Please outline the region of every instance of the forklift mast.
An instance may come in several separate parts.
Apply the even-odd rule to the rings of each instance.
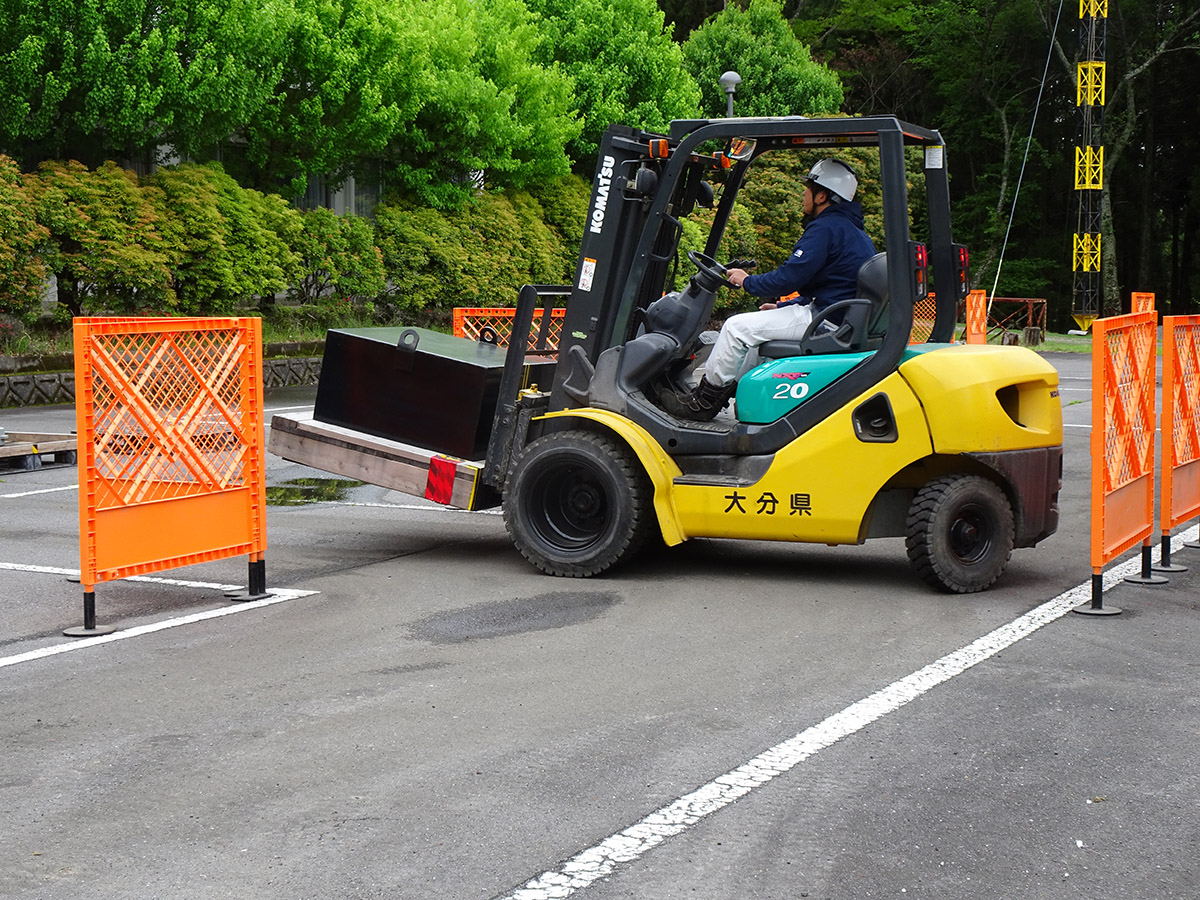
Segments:
[[[645,166],[650,141],[661,137],[622,126],[613,126],[606,131],[601,142],[575,278],[571,287],[559,347],[559,358],[564,360],[572,346],[580,345],[592,364],[602,351],[622,341],[624,336],[614,334],[618,308],[625,293],[633,255],[644,228],[655,178]]]

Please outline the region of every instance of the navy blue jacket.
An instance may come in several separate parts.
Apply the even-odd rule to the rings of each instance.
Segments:
[[[860,266],[876,253],[873,243],[863,229],[864,221],[861,205],[857,202],[839,202],[828,207],[811,220],[787,260],[773,271],[747,277],[741,286],[750,294],[760,297],[782,297],[795,292],[801,294],[796,303],[814,303],[814,313],[840,300],[855,298],[857,291],[857,274]]]

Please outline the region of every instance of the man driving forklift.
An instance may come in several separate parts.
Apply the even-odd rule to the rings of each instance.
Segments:
[[[855,297],[858,269],[875,254],[875,246],[865,231],[862,206],[854,200],[858,180],[850,165],[828,157],[817,162],[806,177],[803,198],[803,211],[808,224],[787,260],[771,272],[753,276],[741,268],[730,268],[726,274],[727,281],[755,296],[769,298],[797,294],[794,299],[762,303],[758,310],[735,315],[725,321],[709,356],[700,382],[689,392],[664,391],[659,398],[665,410],[676,418],[700,421],[712,420],[725,406],[736,388],[736,381],[750,352],[767,340],[796,340],[804,336],[815,314],[833,303]]]

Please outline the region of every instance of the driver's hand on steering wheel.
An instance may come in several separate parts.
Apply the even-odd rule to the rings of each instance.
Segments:
[[[731,268],[726,271],[725,275],[726,279],[736,287],[741,288],[744,281],[749,274],[746,270],[739,268]]]

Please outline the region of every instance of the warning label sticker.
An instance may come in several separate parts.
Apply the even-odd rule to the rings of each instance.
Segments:
[[[584,258],[579,277],[578,288],[583,291],[591,291],[593,283],[597,262],[597,260],[590,258]]]

